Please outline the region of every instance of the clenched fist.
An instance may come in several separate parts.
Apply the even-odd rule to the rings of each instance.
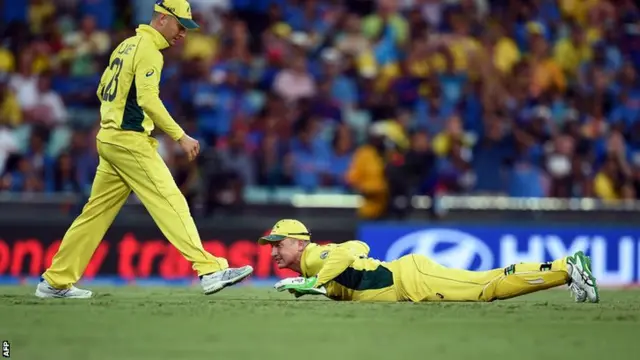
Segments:
[[[200,149],[200,146],[198,141],[192,138],[186,134],[184,134],[183,137],[178,140],[178,142],[183,151],[187,154],[189,161],[191,161],[195,159],[199,153]]]

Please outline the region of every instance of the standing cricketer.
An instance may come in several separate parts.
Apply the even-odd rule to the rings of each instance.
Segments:
[[[253,271],[252,267],[229,268],[226,259],[216,257],[205,251],[185,199],[176,185],[169,170],[157,151],[157,141],[149,135],[156,125],[176,141],[192,161],[198,154],[200,149],[198,142],[186,134],[170,115],[159,98],[159,85],[163,63],[161,51],[184,38],[188,30],[198,29],[198,25],[193,21],[189,3],[185,0],[159,0],[155,3],[153,18],[150,25],[140,25],[136,30],[136,35],[123,41],[111,54],[109,65],[102,75],[97,91],[101,104],[101,128],[97,136],[99,163],[89,199],[82,212],[66,233],[49,269],[44,273],[35,293],[40,298],[90,298],[92,291],[75,288],[74,284],[79,280],[96,248],[132,190],[138,196],[166,237],[192,265],[198,274],[205,294],[212,294],[249,276]]]
[[[287,268],[295,271],[303,276],[280,280],[274,287],[279,291],[287,290],[296,296],[320,294],[335,300],[350,301],[410,301],[414,302],[443,301],[465,301],[486,302],[511,298],[542,290],[567,284],[577,302],[599,302],[599,296],[595,278],[592,274],[590,259],[581,252],[547,263],[521,263],[502,268],[477,272],[445,267],[422,255],[410,254],[390,262],[384,262],[368,257],[369,246],[361,241],[350,241],[340,244],[319,245],[311,242],[311,235],[306,226],[297,220],[285,219],[275,224],[270,234],[259,239],[260,244],[271,244],[272,256],[279,268]]]

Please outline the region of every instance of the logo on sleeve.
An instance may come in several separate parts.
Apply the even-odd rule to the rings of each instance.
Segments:
[[[320,255],[320,259],[324,259],[322,260],[326,259],[329,253],[329,252],[330,251],[327,250],[323,251]]]
[[[148,71],[145,75],[147,76],[145,77],[149,77],[153,75],[155,71],[156,70],[151,69],[153,70]]]

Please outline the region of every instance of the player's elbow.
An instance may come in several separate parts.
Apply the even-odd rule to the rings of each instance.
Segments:
[[[138,105],[146,112],[150,113],[154,112],[154,109],[158,107],[158,102],[160,102],[160,100],[157,95],[152,94],[148,93],[138,94],[137,99]]]
[[[365,243],[361,241],[359,242],[360,244],[363,248],[363,252],[367,255],[368,255],[370,251],[370,246],[369,248],[368,244]]]

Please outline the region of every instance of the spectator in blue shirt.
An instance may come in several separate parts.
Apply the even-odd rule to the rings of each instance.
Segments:
[[[357,87],[355,81],[343,72],[345,60],[339,51],[333,48],[329,48],[324,50],[321,54],[322,61],[323,75],[327,80],[331,82],[331,95],[334,101],[336,101],[342,109],[346,109],[355,107],[357,100]]]
[[[439,86],[435,86],[431,88],[432,92],[427,99],[420,98],[416,104],[416,112],[417,122],[419,126],[427,130],[429,133],[434,134],[438,133],[443,130],[446,120],[453,114],[454,106],[443,97]]]
[[[77,193],[81,190],[79,182],[78,182],[76,169],[72,158],[69,153],[64,152],[58,156],[53,173],[53,177],[48,179],[46,186],[48,192],[70,192]]]
[[[327,144],[320,138],[316,136],[319,126],[319,122],[314,119],[308,122],[299,133],[291,142],[290,167],[293,178],[294,184],[306,191],[310,192],[319,187],[322,183],[322,177],[329,171],[328,160],[329,162]]]
[[[508,180],[508,196],[515,197],[540,198],[546,196],[547,180],[542,170],[527,159],[522,159],[515,162],[509,173]]]
[[[115,8],[114,0],[81,0],[80,8],[83,15],[92,15],[96,20],[97,28],[103,30],[110,30],[112,27],[114,22]],[[147,7],[147,9],[151,9],[153,7]],[[148,5],[148,1],[147,3],[144,5]]]
[[[333,99],[331,92],[333,84],[331,80],[326,79],[319,83],[319,92],[317,97],[313,104],[313,114],[321,118],[326,123],[328,122],[336,124],[342,122],[342,112],[338,102]]]
[[[29,169],[41,179],[47,181],[53,177],[54,160],[46,153],[47,130],[39,128],[35,128],[32,132],[29,142],[29,148],[25,154],[25,158],[29,165]]]
[[[350,165],[354,149],[354,145],[353,134],[350,128],[345,125],[342,125],[337,128],[331,145],[332,145],[329,158],[328,170],[327,175],[328,175],[330,184],[346,190],[348,187],[345,176]]]
[[[34,170],[31,163],[27,157],[18,155],[9,160],[8,163],[7,170],[0,180],[0,190],[5,190],[11,192],[21,193],[42,192],[45,188],[43,178],[38,172]]]

